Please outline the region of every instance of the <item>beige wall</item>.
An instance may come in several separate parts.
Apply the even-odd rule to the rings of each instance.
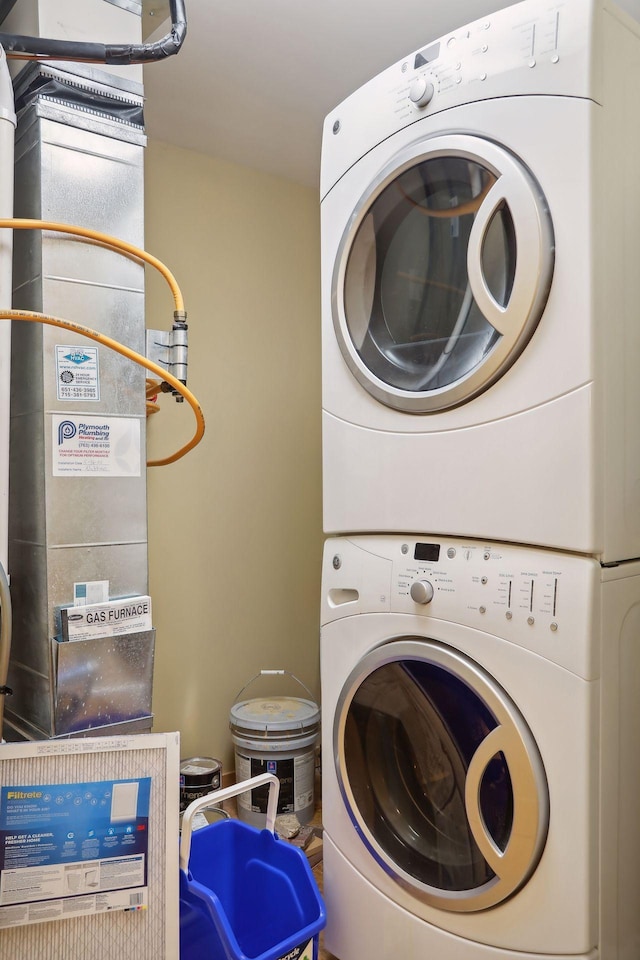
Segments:
[[[153,705],[156,731],[180,730],[182,756],[208,755],[223,759],[225,772],[233,767],[233,751],[228,727],[229,711],[241,687],[262,668],[285,668],[305,681],[319,703],[319,599],[321,548],[319,248],[319,201],[315,191],[256,171],[153,141],[146,149],[146,249],[169,265],[183,291],[189,316],[189,385],[204,409],[207,425],[203,442],[178,463],[148,471],[150,586],[157,637]],[[192,436],[193,416],[189,407],[164,396],[161,411],[149,418],[149,458],[171,452]],[[151,270],[147,270],[147,327],[169,328],[174,304],[167,286]],[[260,678],[245,695],[261,697],[284,692],[305,696],[293,683]]]

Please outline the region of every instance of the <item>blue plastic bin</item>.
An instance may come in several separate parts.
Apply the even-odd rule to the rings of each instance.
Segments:
[[[279,781],[273,775],[265,774],[194,801],[184,813],[180,854],[180,960],[318,960],[318,933],[325,925],[324,905],[305,853],[273,835]],[[218,821],[191,833],[191,819],[197,810],[268,782],[270,786],[267,829],[261,830],[234,819]]]

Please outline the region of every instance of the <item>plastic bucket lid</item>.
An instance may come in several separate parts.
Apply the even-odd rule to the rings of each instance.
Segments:
[[[246,738],[293,740],[318,734],[320,721],[320,710],[317,704],[309,700],[292,697],[279,697],[246,700],[235,703],[230,712],[230,727],[233,733]]]

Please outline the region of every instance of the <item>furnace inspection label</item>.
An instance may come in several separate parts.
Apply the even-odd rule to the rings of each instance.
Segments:
[[[76,476],[137,477],[141,475],[140,424],[139,419],[129,418],[89,416],[70,416],[52,415],[52,466],[53,476]]]
[[[55,345],[56,367],[57,399],[63,401],[100,401],[99,365],[98,360],[98,349],[94,347],[81,348],[69,346]]]

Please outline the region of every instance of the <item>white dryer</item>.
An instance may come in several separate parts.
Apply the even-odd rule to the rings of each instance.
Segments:
[[[603,569],[591,558],[483,541],[373,536],[327,540],[323,569],[322,626],[324,888],[327,912],[326,948],[342,960],[420,960],[430,957],[446,960],[637,960],[640,948],[640,819],[636,813],[640,784],[640,644],[640,562]]]
[[[640,98],[640,25],[610,0],[525,0],[421,48],[358,90],[328,116],[324,128],[321,181],[322,255],[324,523],[326,533],[385,532],[428,529],[442,534],[496,538],[588,553],[606,562],[640,556],[640,323],[640,178],[637,174],[640,125],[632,121]]]

